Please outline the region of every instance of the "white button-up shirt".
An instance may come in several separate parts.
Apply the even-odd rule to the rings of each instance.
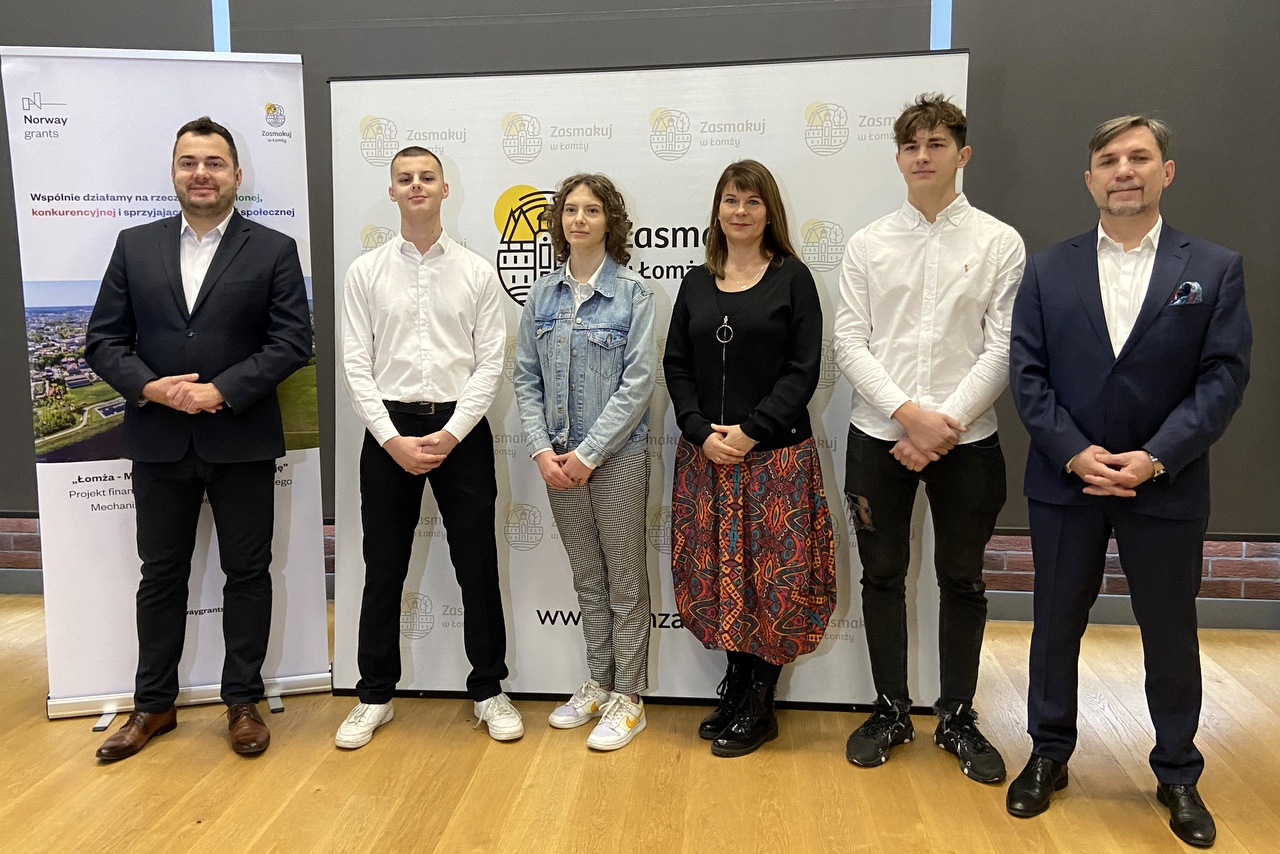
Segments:
[[[970,427],[959,439],[964,444],[988,437],[998,429],[993,404],[1007,383],[1011,309],[1025,262],[1024,242],[1012,227],[969,205],[963,193],[930,223],[910,203],[863,228],[850,239],[844,255],[834,333],[834,347],[839,367],[854,388],[851,423],[865,434],[894,442],[907,431],[889,416],[910,400],[924,409],[948,414]]]
[[[198,298],[204,279],[234,211],[234,208],[221,222],[201,238],[197,238],[196,233],[183,214],[181,219],[182,229],[180,235],[180,272],[188,313],[190,313]]]
[[[1163,221],[1159,216],[1155,225],[1134,249],[1126,252],[1121,244],[1108,237],[1099,222],[1097,248],[1099,283],[1104,313],[1114,355],[1118,355],[1129,337],[1141,308],[1149,286]]]
[[[501,308],[501,286],[491,263],[442,234],[425,255],[400,235],[353,261],[344,284],[342,344],[343,379],[356,412],[379,444],[399,435],[382,401],[458,403],[443,429],[462,441],[486,413],[498,390],[504,362],[506,327]]]

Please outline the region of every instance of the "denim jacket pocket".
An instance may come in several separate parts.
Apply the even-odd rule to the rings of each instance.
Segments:
[[[540,362],[544,368],[548,365],[554,364],[554,352],[552,344],[553,338],[552,334],[555,328],[555,319],[544,320],[535,319],[535,327],[534,331],[537,350]]]
[[[601,377],[613,380],[619,376],[622,369],[624,348],[627,341],[627,331],[614,328],[597,328],[588,330],[587,337],[589,342],[587,363],[592,372]]]

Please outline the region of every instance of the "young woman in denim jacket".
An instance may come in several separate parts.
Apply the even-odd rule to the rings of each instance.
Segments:
[[[568,729],[601,718],[586,741],[591,748],[609,751],[624,746],[646,726],[640,692],[646,690],[651,607],[645,555],[645,514],[651,466],[647,447],[649,402],[655,378],[654,297],[652,288],[626,266],[629,223],[622,196],[607,176],[579,173],[562,181],[546,214],[556,259],[562,266],[532,285],[519,324],[514,373],[517,400],[528,447],[548,490],[549,503],[570,562],[581,611],[590,678],[548,717],[551,726]]]

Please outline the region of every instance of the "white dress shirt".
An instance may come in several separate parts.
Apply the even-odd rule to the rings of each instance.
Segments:
[[[190,313],[198,298],[205,277],[231,217],[234,212],[234,207],[221,222],[199,239],[183,214],[181,219],[182,229],[180,235],[180,271],[187,308]]]
[[[382,401],[457,403],[456,408],[443,428],[462,441],[486,413],[498,390],[504,362],[506,328],[501,306],[501,286],[491,263],[443,234],[424,255],[401,234],[353,261],[344,284],[342,344],[343,379],[356,412],[380,445],[399,435]]]
[[[993,404],[1007,383],[1010,326],[1013,303],[1025,262],[1024,242],[1012,227],[969,205],[963,193],[930,223],[910,203],[863,228],[850,239],[844,255],[834,333],[836,360],[854,390],[850,422],[865,434],[894,442],[907,431],[889,416],[910,400],[925,410],[947,413],[970,428],[959,440],[966,444],[989,436],[998,429]]]
[[[1159,216],[1155,225],[1134,249],[1126,252],[1121,244],[1108,237],[1099,222],[1097,248],[1099,283],[1104,313],[1114,356],[1120,353],[1131,332],[1141,308],[1149,286],[1163,221]]]

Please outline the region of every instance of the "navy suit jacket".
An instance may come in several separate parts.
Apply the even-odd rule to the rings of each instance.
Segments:
[[[1098,273],[1096,228],[1029,258],[1013,312],[1010,353],[1011,397],[1031,437],[1023,489],[1028,498],[1051,504],[1081,505],[1102,499],[1082,493],[1084,482],[1064,468],[1075,455],[1094,443],[1114,453],[1144,449],[1164,463],[1166,475],[1139,485],[1135,497],[1122,500],[1137,513],[1171,519],[1207,518],[1209,514],[1209,448],[1223,433],[1241,401],[1248,378],[1252,332],[1245,301],[1242,261],[1240,254],[1163,225],[1149,287],[1131,334],[1119,354],[1113,354],[1102,303]],[[1176,298],[1196,289],[1183,283],[1199,283],[1200,300],[1174,305]]]
[[[181,459],[193,445],[199,458],[216,464],[279,458],[286,452],[276,386],[309,360],[313,352],[310,313],[295,241],[281,233],[246,219],[237,212],[232,215],[209,268],[194,307],[188,311],[182,285],[179,244],[182,217],[174,216],[121,231],[86,331],[86,359],[92,369],[125,398],[124,455],[136,461],[171,462]],[[226,400],[220,412],[187,414],[154,402],[141,405],[143,385],[159,377],[197,373],[201,382],[212,382]]]

